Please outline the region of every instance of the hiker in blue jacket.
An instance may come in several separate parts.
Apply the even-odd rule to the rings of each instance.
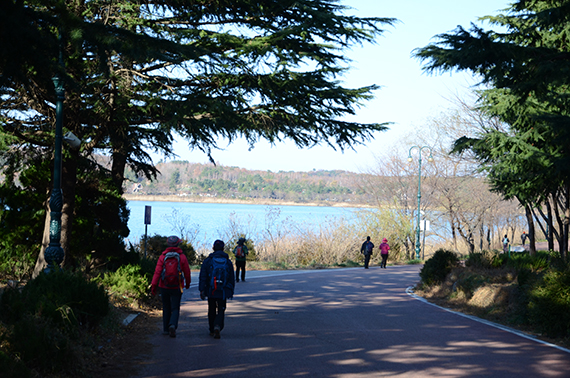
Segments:
[[[208,298],[208,313],[209,329],[210,335],[219,340],[221,331],[224,327],[224,316],[226,308],[227,300],[232,298],[234,293],[235,279],[233,264],[229,258],[228,254],[224,252],[224,242],[220,240],[215,240],[213,247],[214,252],[207,257],[202,264],[199,276],[199,286],[200,296],[202,300]]]

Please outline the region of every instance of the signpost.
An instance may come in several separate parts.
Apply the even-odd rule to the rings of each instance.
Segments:
[[[144,222],[145,226],[145,238],[144,245],[144,256],[146,259],[147,253],[147,233],[148,225],[151,224],[151,206],[145,206]]]

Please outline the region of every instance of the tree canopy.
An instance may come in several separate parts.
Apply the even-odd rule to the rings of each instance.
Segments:
[[[469,70],[479,75],[486,88],[480,91],[480,104],[490,117],[496,117],[509,125],[509,131],[487,130],[478,138],[461,138],[456,143],[456,151],[471,149],[477,154],[494,188],[508,198],[517,198],[525,208],[542,204],[551,195],[565,215],[560,221],[560,231],[563,235],[559,238],[562,254],[567,251],[569,211],[570,168],[569,161],[570,129],[566,126],[570,116],[568,105],[570,77],[568,68],[569,50],[567,40],[570,29],[570,1],[539,1],[521,0],[515,2],[500,15],[482,17],[493,26],[496,30],[485,30],[472,24],[470,31],[459,27],[451,33],[438,35],[438,42],[416,50],[415,55],[427,64],[423,68],[429,72],[457,70]]]
[[[359,89],[343,86],[342,77],[351,64],[346,50],[355,44],[372,43],[383,31],[381,26],[395,23],[393,18],[349,16],[350,9],[333,0],[243,0],[131,1],[111,2],[100,0],[82,1],[2,0],[0,47],[1,133],[10,139],[10,154],[18,153],[24,166],[32,149],[48,159],[52,150],[55,118],[55,93],[52,78],[56,73],[64,78],[66,93],[63,129],[73,132],[83,143],[79,151],[65,150],[64,170],[68,175],[61,188],[66,192],[64,210],[72,222],[77,169],[83,159],[92,161],[97,153],[110,156],[110,165],[104,168],[115,187],[117,196],[121,194],[127,166],[137,174],[152,178],[158,173],[150,158],[149,150],[171,156],[174,137],[182,137],[192,149],[197,148],[210,155],[220,139],[232,140],[243,136],[252,145],[262,138],[270,141],[291,140],[302,148],[324,143],[334,148],[346,149],[370,139],[375,132],[385,130],[387,124],[350,122],[345,120],[379,88],[374,84]]]

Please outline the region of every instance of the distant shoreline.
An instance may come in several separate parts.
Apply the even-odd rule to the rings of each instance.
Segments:
[[[125,194],[124,193],[123,198],[128,201],[168,202],[208,203],[215,204],[237,204],[260,205],[285,206],[303,206],[326,207],[339,207],[362,208],[369,208],[373,206],[362,204],[356,204],[344,202],[336,203],[326,203],[318,202],[300,203],[288,201],[283,201],[266,199],[256,200],[243,200],[222,198],[206,197],[191,197],[172,195],[147,195]]]

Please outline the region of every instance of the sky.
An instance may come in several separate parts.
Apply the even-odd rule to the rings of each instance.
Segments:
[[[346,13],[364,17],[388,17],[400,20],[393,26],[382,26],[386,31],[378,38],[376,44],[357,46],[345,52],[351,60],[351,68],[344,78],[344,86],[354,88],[375,84],[382,87],[374,93],[374,99],[367,101],[356,111],[356,115],[345,120],[367,123],[377,123],[392,122],[387,131],[375,133],[371,141],[355,146],[353,150],[337,151],[326,145],[301,150],[291,142],[283,142],[272,145],[260,140],[251,151],[245,140],[236,140],[229,145],[224,139],[218,144],[223,150],[213,150],[212,155],[217,164],[224,166],[235,166],[249,170],[280,171],[344,170],[354,172],[365,172],[375,164],[376,157],[396,143],[401,143],[404,137],[420,130],[422,125],[453,107],[452,98],[468,93],[477,81],[469,72],[459,72],[430,75],[422,71],[421,62],[412,57],[412,50],[428,45],[436,35],[452,31],[459,25],[469,29],[471,23],[486,26],[477,21],[479,17],[496,14],[509,6],[510,0],[401,0],[397,1],[373,0],[343,0],[343,4],[354,9]],[[208,163],[208,157],[200,150],[190,151],[184,141],[176,141],[174,151],[179,156],[174,159],[198,163]],[[153,155],[153,159],[156,164],[163,156]]]

